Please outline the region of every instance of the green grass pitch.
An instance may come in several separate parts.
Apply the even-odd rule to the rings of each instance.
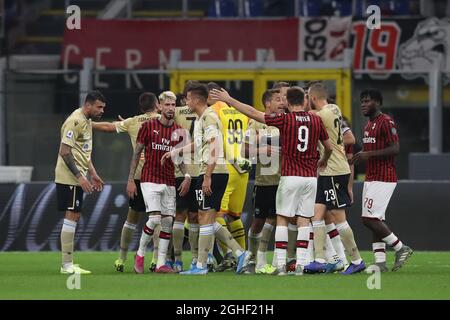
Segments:
[[[219,273],[211,273],[205,276],[162,275],[149,272],[143,275],[136,275],[132,268],[132,259],[128,260],[124,274],[114,271],[113,263],[117,256],[116,252],[75,252],[75,262],[92,271],[92,275],[81,276],[81,289],[68,290],[66,285],[67,275],[59,275],[60,256],[59,252],[38,252],[34,253],[24,252],[0,253],[0,299],[151,299],[178,300],[195,299],[218,299],[222,300],[251,299],[293,299],[297,300],[316,299],[450,299],[450,252],[415,252],[405,266],[397,272],[390,272],[381,274],[381,289],[368,290],[367,286],[368,274],[359,274],[351,276],[343,276],[338,274],[322,275],[287,276],[283,277],[260,275],[237,275],[231,272]],[[367,263],[372,261],[371,252],[364,252],[363,257]],[[185,252],[184,261],[186,267],[190,260],[190,252]],[[389,266],[393,261],[393,253],[389,252]],[[151,253],[147,255],[146,265],[150,263]]]

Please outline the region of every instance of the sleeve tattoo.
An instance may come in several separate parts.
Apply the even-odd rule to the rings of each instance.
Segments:
[[[73,175],[77,178],[81,176],[81,174],[78,168],[75,163],[75,160],[71,151],[71,147],[65,144],[61,144],[60,149],[60,154],[65,163]]]

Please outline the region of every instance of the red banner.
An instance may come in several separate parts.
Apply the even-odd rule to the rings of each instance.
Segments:
[[[63,63],[71,65],[81,65],[83,57],[91,57],[95,59],[96,67],[119,68],[127,69],[150,68],[161,66],[167,63],[172,49],[181,49],[181,60],[200,61],[254,61],[256,57],[256,49],[269,49],[269,59],[280,61],[285,60],[297,60],[299,52],[299,19],[290,19],[256,20],[198,20],[193,21],[155,20],[106,20],[82,19],[80,30],[65,30],[64,45],[62,53]]]

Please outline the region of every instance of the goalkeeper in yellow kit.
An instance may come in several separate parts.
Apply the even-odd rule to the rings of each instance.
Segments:
[[[245,230],[241,219],[241,215],[246,196],[247,187],[251,165],[249,161],[241,157],[241,151],[248,125],[248,118],[231,106],[229,106],[224,102],[213,100],[209,98],[208,103],[218,116],[223,128],[222,134],[224,141],[223,145],[229,173],[229,178],[226,189],[221,202],[221,207],[220,211],[217,215],[216,221],[228,228],[234,238],[242,248],[246,248]],[[235,267],[234,257],[230,249],[226,247],[223,243],[219,242],[224,255],[224,259],[216,270],[220,272]],[[211,81],[208,85],[208,89],[220,89],[219,85]]]

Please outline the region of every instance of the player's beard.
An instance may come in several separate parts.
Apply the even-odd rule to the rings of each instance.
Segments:
[[[91,118],[96,121],[100,120],[102,118],[103,114],[100,114],[96,115],[92,117]]]
[[[167,120],[172,120],[174,118],[174,114],[172,113],[165,113],[164,115]]]

